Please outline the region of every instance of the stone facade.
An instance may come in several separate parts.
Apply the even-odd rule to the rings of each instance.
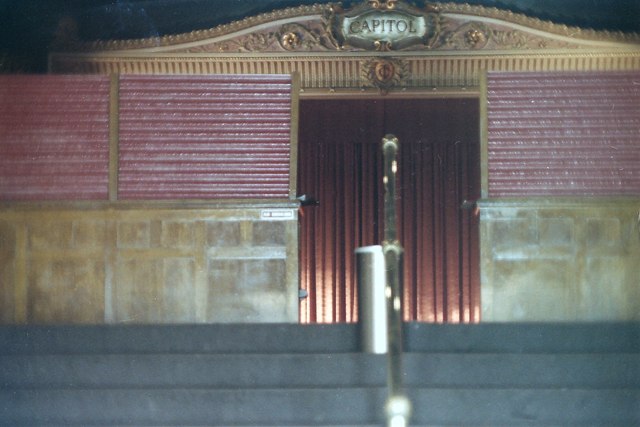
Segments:
[[[298,322],[298,288],[297,255],[298,227],[296,205],[291,203],[281,206],[232,206],[219,208],[173,209],[146,207],[112,207],[79,209],[65,208],[14,208],[0,211],[0,323],[62,323],[86,324],[105,323],[200,323],[223,322]]]
[[[583,200],[533,200],[518,202],[485,201],[481,206],[481,230],[482,320],[488,321],[640,321],[640,257],[639,200]]]

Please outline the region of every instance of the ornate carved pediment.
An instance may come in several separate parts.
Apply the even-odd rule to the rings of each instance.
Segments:
[[[484,50],[501,51],[549,49],[622,48],[640,45],[640,35],[636,34],[597,31],[560,25],[499,9],[451,3],[433,3],[422,9],[394,0],[371,0],[346,11],[338,4],[320,4],[280,10],[209,29],[183,34],[133,40],[116,40],[66,44],[62,51],[144,51],[160,53],[259,53],[391,51],[417,52],[432,51],[479,51]]]
[[[210,29],[183,34],[135,40],[116,40],[82,43],[66,37],[66,47],[51,55],[49,71],[69,73],[202,73],[207,74],[298,73],[302,88],[330,94],[340,90],[359,91],[374,88],[381,92],[478,87],[483,70],[537,71],[640,69],[640,34],[602,32],[559,25],[498,9],[450,3],[432,3],[421,9],[399,0],[370,0],[345,10],[339,3],[318,4],[274,11]]]

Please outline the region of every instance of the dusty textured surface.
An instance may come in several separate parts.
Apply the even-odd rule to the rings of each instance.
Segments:
[[[297,217],[294,209],[289,220],[262,220],[261,215],[265,208],[241,208],[180,210],[162,209],[82,209],[3,210],[0,215],[0,323],[186,323],[219,322],[296,322],[298,318],[297,281]]]
[[[581,321],[640,320],[640,231],[638,227],[639,200],[590,201],[586,199],[581,201],[531,202],[485,202],[481,211],[482,289],[482,309],[483,321]]]

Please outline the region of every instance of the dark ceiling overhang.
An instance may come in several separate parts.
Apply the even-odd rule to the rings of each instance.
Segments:
[[[70,11],[79,20],[81,37],[89,40],[139,38],[187,32],[200,29],[206,29],[254,15],[282,8],[328,2],[312,0],[139,0],[135,1],[96,1],[92,7],[83,6]],[[465,3],[509,10],[518,13],[571,26],[601,30],[632,32],[640,31],[640,0],[634,0],[499,0],[465,0],[452,3]],[[363,1],[342,1],[343,6],[348,8]],[[416,7],[424,7],[426,2],[422,0],[411,1]]]
[[[23,65],[23,71],[45,71],[47,50],[55,38],[59,23],[63,20],[72,21],[77,28],[79,38],[84,41],[143,38],[183,33],[211,28],[247,17],[285,8],[326,2],[315,0],[79,0],[49,0],[45,2],[36,0],[0,0],[0,58],[17,58]],[[640,0],[466,0],[453,2],[499,8],[541,19],[571,26],[601,30],[629,32],[640,32]],[[343,7],[351,7],[362,1],[342,1]],[[425,7],[425,0],[417,0],[409,2],[418,7]]]

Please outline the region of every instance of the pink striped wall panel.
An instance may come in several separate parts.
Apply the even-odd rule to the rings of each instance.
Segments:
[[[290,162],[291,102],[292,89],[291,77],[286,75],[245,75],[207,76],[185,75],[159,76],[123,75],[120,81],[119,199],[218,199],[289,198]]]
[[[640,72],[623,72],[573,73],[488,73],[488,172],[490,197],[551,196],[609,196],[640,195]]]
[[[109,78],[105,76],[67,76],[5,75],[0,77],[0,200],[28,201],[33,200],[95,200],[108,199]]]

